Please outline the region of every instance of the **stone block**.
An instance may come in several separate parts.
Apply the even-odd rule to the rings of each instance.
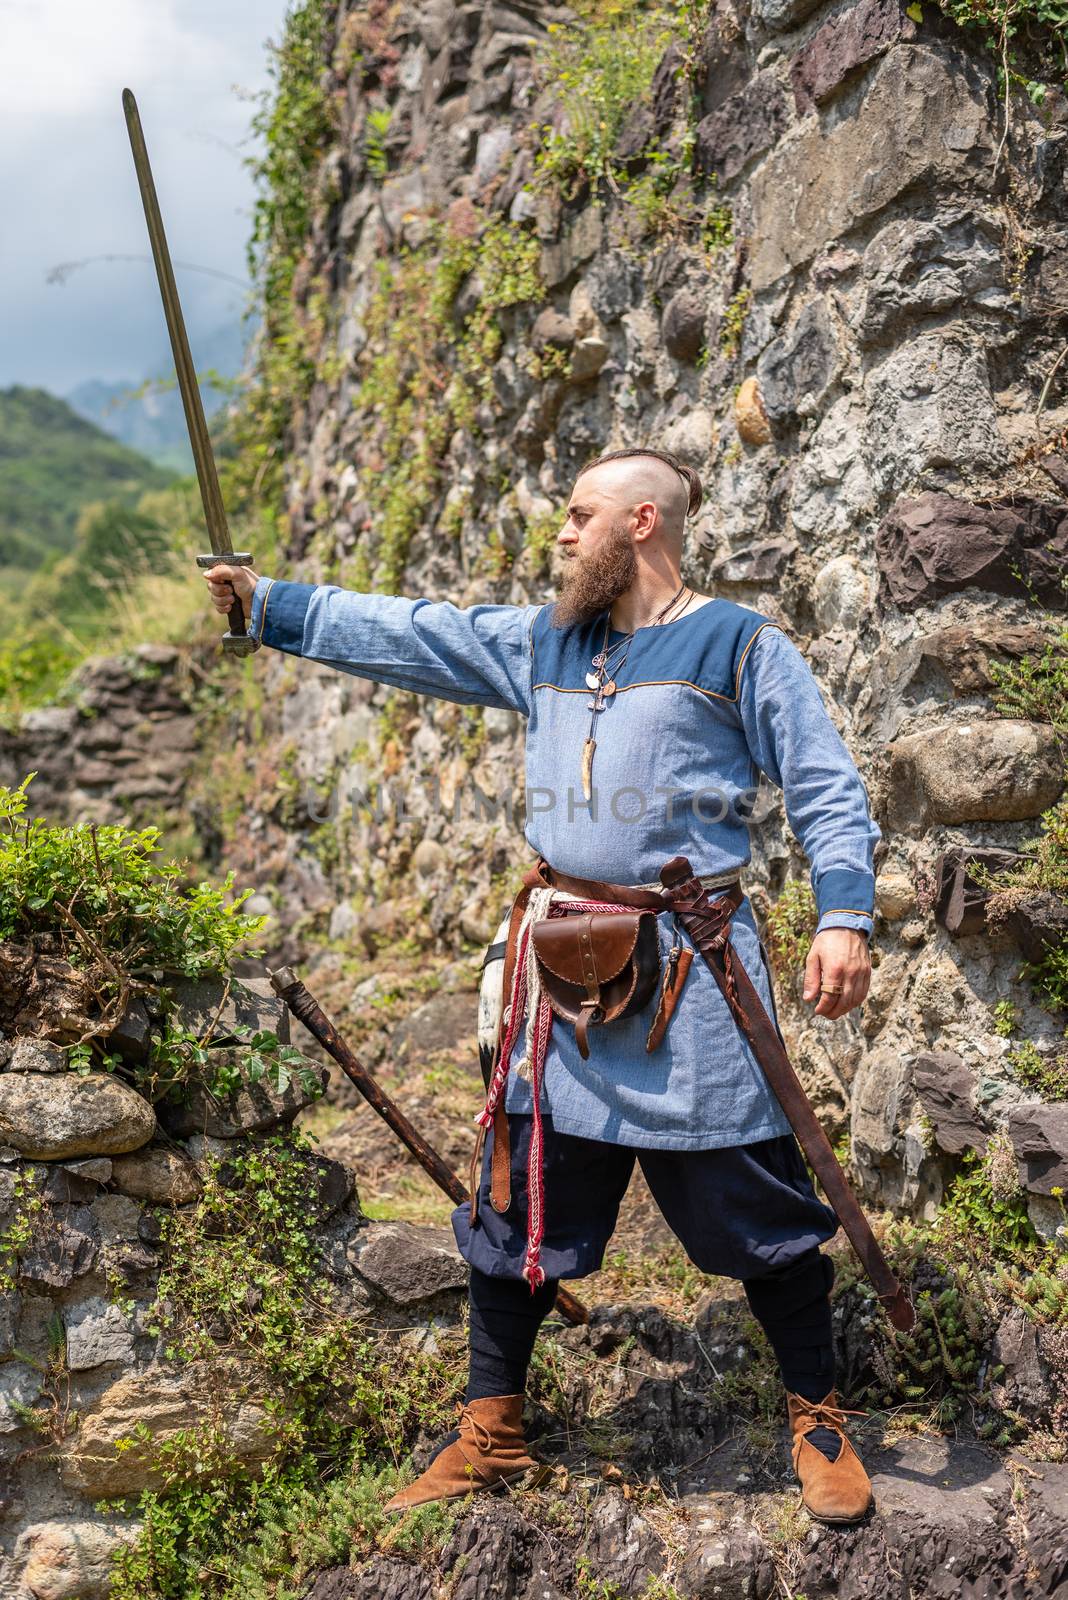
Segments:
[[[603,239],[603,218],[601,208],[591,204],[571,222],[562,238],[553,243],[544,245],[541,254],[541,273],[547,287],[551,289],[565,282],[581,265],[599,252]]]
[[[670,355],[680,362],[694,363],[704,342],[707,313],[707,297],[696,289],[682,289],[673,296],[665,308],[661,326],[661,333],[664,345]]]
[[[914,1079],[916,1090],[934,1126],[936,1143],[947,1154],[960,1154],[966,1150],[983,1150],[989,1131],[975,1107],[976,1082],[973,1070],[952,1050],[920,1052],[914,1063]]]
[[[66,1336],[67,1366],[73,1371],[83,1371],[106,1365],[128,1365],[133,1361],[135,1329],[120,1306],[98,1295],[66,1308],[63,1313]]]
[[[900,38],[909,39],[915,36],[916,26],[907,15],[904,0],[861,0],[819,27],[790,63],[790,75],[798,112],[803,115],[814,106],[828,99],[851,73],[872,60]]]
[[[194,979],[176,976],[167,976],[166,985],[171,995],[172,1014],[179,1025],[203,1038],[212,1027],[211,1042],[212,1046],[237,1043],[259,1031],[273,1033],[283,1043],[289,1043],[289,1013],[284,1003],[271,991],[269,979],[246,979],[230,978],[228,992],[225,979],[215,977]]]
[[[121,1081],[104,1074],[46,1076],[34,1073],[7,1073],[0,1076],[0,1141],[20,1151],[25,1156],[52,1161],[77,1156],[112,1155],[136,1149],[148,1142],[156,1128],[155,1113],[146,1100]]]
[[[696,161],[700,171],[715,175],[721,183],[728,183],[742,171],[753,159],[779,140],[788,125],[790,114],[785,93],[776,75],[769,71],[757,75],[741,91],[699,122],[696,132]]]
[[[194,1164],[178,1151],[163,1145],[149,1145],[136,1152],[115,1157],[112,1163],[112,1180],[114,1188],[121,1194],[153,1204],[183,1205],[192,1202],[200,1192],[201,1186]]]
[[[458,1254],[451,1230],[424,1228],[398,1223],[372,1223],[358,1240],[355,1264],[361,1276],[376,1290],[394,1305],[409,1307],[448,1291],[459,1292],[467,1286],[467,1265]]]
[[[18,1595],[38,1600],[105,1600],[110,1590],[114,1556],[117,1550],[135,1536],[136,1527],[73,1518],[35,1523],[20,1533],[15,1549],[15,1564],[21,1568]]]
[[[757,374],[768,415],[773,423],[783,422],[794,416],[811,416],[817,411],[835,375],[839,362],[839,352],[823,297],[807,303],[791,330],[768,344],[758,363]]]
[[[748,377],[740,385],[734,404],[734,420],[739,437],[752,446],[758,447],[771,442],[772,432],[759,381],[756,377]]]
[[[896,350],[868,373],[863,390],[868,404],[867,434],[869,462],[873,480],[885,494],[899,490],[925,470],[946,469],[962,475],[993,471],[1007,463],[1008,451],[997,425],[997,414],[990,386],[985,347],[979,339],[964,331],[953,330],[923,335]]]
[[[966,722],[953,723],[902,737],[887,747],[890,760],[888,818],[891,828],[915,832],[936,823],[1019,821],[1033,819],[1056,802],[1064,786],[1064,766],[1054,734],[1048,726],[1018,719],[977,717]]]
[[[1064,609],[1068,601],[1060,582],[1068,562],[1068,505],[1019,496],[1010,501],[978,505],[947,494],[927,493],[914,498],[900,497],[878,529],[875,544],[883,590],[896,605],[909,609],[935,600],[944,595],[973,587],[1015,597],[1031,589],[1043,604]],[[1016,574],[1016,567],[1023,573],[1024,586]]]
[[[928,221],[911,218],[894,219],[877,233],[863,254],[859,284],[850,299],[850,325],[861,344],[875,343],[899,331],[907,319],[944,314],[955,306],[969,304],[990,309],[1002,309],[1009,304],[997,227],[980,216],[954,208]]]
[[[1019,1166],[1020,1180],[1027,1190],[1035,1194],[1049,1196],[1056,1187],[1068,1193],[1068,1102],[1045,1103],[1035,1102],[1016,1106],[1009,1115],[1008,1131]]]
[[[280,1124],[292,1122],[299,1111],[319,1096],[307,1092],[294,1075],[282,1094],[264,1079],[254,1084],[245,1080],[241,1088],[225,1096],[209,1094],[203,1085],[195,1083],[188,1086],[185,1102],[160,1102],[156,1109],[161,1126],[174,1137],[185,1138],[198,1133],[221,1139],[232,1139],[249,1133],[265,1131]],[[302,1064],[312,1069],[322,1089],[328,1080],[328,1069],[306,1059]],[[238,1048],[224,1051],[227,1062],[240,1068],[248,1052]]]
[[[920,185],[957,184],[990,188],[995,123],[990,105],[958,54],[907,44],[886,54],[876,67],[855,112],[826,127],[806,123],[763,162],[751,179],[752,245],[749,267],[751,288],[759,292],[805,262],[825,246],[881,210],[906,190]]]
[[[244,1377],[238,1365],[220,1360],[192,1364],[175,1373],[155,1369],[123,1377],[105,1391],[92,1410],[82,1414],[81,1427],[61,1459],[60,1472],[64,1484],[89,1496],[125,1496],[159,1486],[167,1470],[159,1458],[159,1447],[180,1433],[208,1424],[220,1428],[228,1455],[236,1465],[254,1469],[271,1455],[275,1438],[272,1421],[257,1400],[243,1395]]]

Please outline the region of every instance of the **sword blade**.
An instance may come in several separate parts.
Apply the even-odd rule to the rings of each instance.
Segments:
[[[138,109],[133,92],[123,89],[122,100],[175,366],[204,512],[211,549],[216,556],[229,553],[230,538],[215,462],[187,335]]]

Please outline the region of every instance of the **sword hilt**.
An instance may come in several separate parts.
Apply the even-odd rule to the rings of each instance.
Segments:
[[[229,630],[222,637],[223,650],[242,657],[250,655],[260,648],[260,641],[248,635],[243,603],[235,595],[234,602],[228,613]],[[217,554],[201,555],[196,557],[197,566],[203,570],[209,570],[219,564],[234,566],[251,566],[253,558],[249,552],[223,552]]]

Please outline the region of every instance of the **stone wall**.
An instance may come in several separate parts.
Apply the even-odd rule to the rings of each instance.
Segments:
[[[701,471],[708,490],[687,549],[691,581],[779,619],[805,652],[867,785],[880,828],[875,974],[865,1008],[836,1024],[811,1020],[781,979],[784,1021],[796,1061],[831,1134],[851,1131],[855,1163],[868,1198],[929,1215],[963,1149],[1008,1126],[1037,1224],[1049,1234],[1061,1219],[1049,1190],[1068,1176],[1062,1123],[1014,1078],[993,1006],[1012,996],[1020,1033],[1050,1055],[1062,1028],[1019,981],[1020,927],[949,918],[939,887],[980,851],[1016,851],[1063,789],[1064,761],[1047,725],[995,713],[991,665],[1040,651],[1064,602],[1068,464],[1057,452],[1068,420],[1060,356],[1068,301],[1059,251],[1068,223],[1063,181],[1068,122],[1063,96],[1001,105],[993,59],[928,5],[918,22],[895,0],[814,6],[810,0],[719,0],[690,64],[698,106],[689,105],[681,46],[673,46],[619,137],[618,159],[640,177],[654,145],[680,161],[672,230],[646,232],[626,195],[580,183],[572,194],[534,182],[535,127],[566,127],[567,109],[540,74],[554,7],[431,1],[421,7],[333,7],[322,85],[339,125],[316,180],[314,217],[294,279],[295,305],[318,375],[294,410],[287,452],[287,548],[276,573],[355,586],[384,563],[372,482],[390,467],[365,381],[385,337],[375,311],[376,262],[393,268],[440,237],[477,238],[493,221],[537,242],[540,289],[496,317],[502,336],[472,415],[451,421],[439,474],[403,556],[405,594],[522,603],[551,593],[536,532],[554,529],[578,467],[598,450],[640,441],[672,448]],[[249,718],[237,712],[188,799],[213,860],[234,866],[275,908],[283,951],[369,949],[411,932],[453,948],[492,937],[522,856],[522,731],[517,716],[407,697],[316,667],[260,656],[253,665],[263,698]],[[127,756],[65,710],[40,714],[57,796],[69,771],[90,814],[107,764]],[[749,885],[759,912],[807,869],[779,803],[753,834]],[[487,293],[476,269],[459,285],[455,316],[469,319]],[[414,456],[437,411],[425,402],[410,422]],[[477,795],[511,801],[489,816]]]
[[[667,237],[643,234],[628,200],[581,185],[572,200],[533,182],[532,128],[568,116],[537,74],[553,9],[432,3],[363,35],[362,72],[336,80],[342,127],[328,162],[328,189],[297,274],[305,293],[328,286],[333,330],[307,404],[293,422],[286,574],[351,583],[375,564],[377,536],[365,489],[380,447],[359,387],[378,346],[370,317],[372,265],[421,246],[435,221],[463,232],[500,218],[538,238],[543,298],[505,313],[488,399],[447,441],[441,491],[411,543],[403,590],[464,603],[540,599],[550,591],[530,529],[554,524],[579,466],[600,449],[642,441],[674,449],[702,472],[708,491],[687,550],[692,581],[779,619],[803,648],[866,782],[880,827],[876,974],[864,1011],[836,1024],[810,1020],[784,995],[794,1055],[832,1133],[851,1123],[854,1156],[868,1197],[930,1215],[961,1144],[939,1146],[929,1052],[952,1052],[979,1143],[1033,1097],[1013,1080],[992,1007],[1011,993],[1024,1035],[1052,1051],[1060,1028],[1018,982],[1018,940],[980,925],[950,933],[930,891],[951,852],[1017,848],[1063,788],[1064,760],[1047,726],[994,713],[991,665],[1040,651],[1064,602],[1068,466],[1054,449],[1068,420],[1062,384],[1043,385],[1061,349],[1068,298],[1055,263],[1065,224],[1066,103],[1054,93],[1040,112],[1014,100],[1006,136],[992,60],[926,5],[919,24],[896,2],[719,4],[697,50],[695,127],[674,47],[657,72],[651,101],[624,124],[621,152],[679,151],[692,131],[696,165],[671,196],[681,214],[729,206],[733,243],[709,251],[694,226]],[[344,844],[331,927],[340,935],[414,894],[441,937],[490,938],[507,897],[495,877],[524,853],[518,826],[444,814],[424,798],[438,778],[444,800],[521,787],[521,731],[510,712],[486,712],[472,750],[469,723],[442,702],[406,700],[382,730],[383,692],[321,670],[264,663],[280,737],[295,739],[302,778],[362,790],[389,774],[404,779],[415,816],[401,823],[338,817]],[[779,808],[754,834],[750,883],[759,907],[807,869]],[[368,170],[367,115],[388,104],[388,174]],[[530,352],[565,351],[571,366],[548,379],[531,375]],[[1048,1232],[1061,1214],[1038,1190],[1033,1215]],[[1048,1127],[1052,1169],[1065,1176],[1063,1132]],[[500,572],[484,571],[487,539],[507,552]],[[338,37],[362,14],[340,6]],[[475,304],[480,286],[468,281],[457,303]]]
[[[219,1098],[198,1087],[184,1100],[149,1102],[118,1074],[70,1072],[64,1045],[79,1034],[82,1020],[67,1003],[79,980],[72,968],[38,983],[35,1032],[23,1016],[17,1037],[5,1012],[0,1021],[0,1581],[3,1600],[98,1600],[106,1594],[112,1552],[137,1534],[139,1522],[120,1502],[160,1483],[166,1448],[189,1430],[215,1429],[233,1465],[254,1469],[273,1452],[275,1424],[264,1405],[263,1376],[228,1353],[223,1329],[219,1350],[195,1361],[176,1357],[158,1303],[165,1214],[196,1206],[209,1170],[234,1186],[233,1165],[252,1139],[291,1123],[310,1098],[294,1081],[281,1095],[264,1080]],[[467,1270],[455,1254],[451,1233],[367,1221],[360,1208],[353,1174],[338,1162],[309,1151],[305,1224],[326,1265],[338,1309],[382,1327],[407,1325],[413,1317],[457,1317]],[[214,1017],[217,1050],[231,1054],[234,1040],[261,1028],[288,1042],[287,1014],[261,980],[178,982],[171,990],[173,1022],[205,1036]],[[139,1031],[126,1022],[108,1040],[129,1052]],[[0,976],[9,972],[12,946],[0,942]]]

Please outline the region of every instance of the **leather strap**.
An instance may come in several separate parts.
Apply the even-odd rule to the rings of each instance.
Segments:
[[[830,1203],[896,1328],[907,1333],[915,1324],[915,1312],[907,1293],[892,1272],[796,1074],[775,1025],[729,939],[731,895],[711,897],[695,877],[685,857],[675,857],[661,872],[666,897],[712,972],[741,1031],[747,1039]]]

